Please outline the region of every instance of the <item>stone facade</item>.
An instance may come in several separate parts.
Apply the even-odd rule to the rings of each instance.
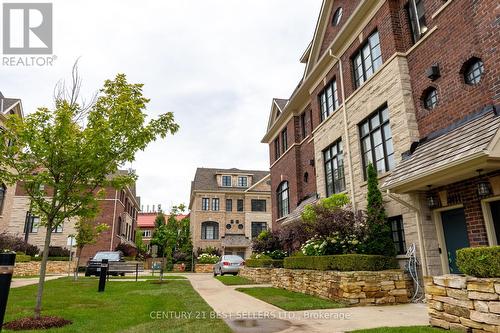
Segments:
[[[445,275],[426,278],[426,297],[428,305],[430,320],[430,325],[438,327],[463,332],[484,333],[489,332],[496,333],[500,332],[500,278],[475,278],[467,276],[453,275]]]
[[[30,261],[32,262],[17,263],[15,264],[14,273],[13,277],[32,276],[38,276],[40,272],[40,268],[41,262],[37,261]],[[76,261],[71,262],[65,261],[48,261],[46,269],[47,269],[47,275],[60,275],[67,274],[69,271],[74,272]]]
[[[214,265],[212,264],[195,264],[195,273],[213,273],[213,269]]]
[[[260,283],[271,283],[274,287],[312,295],[327,299],[339,300],[354,306],[394,304],[408,303],[411,297],[412,287],[411,279],[401,270],[391,270],[375,272],[347,272],[273,268],[251,268],[245,267],[240,271],[240,275]]]
[[[199,248],[214,247],[219,249],[225,254],[238,254],[245,258],[251,256],[252,222],[264,222],[269,230],[271,226],[271,198],[267,172],[256,171],[261,175],[259,181],[253,180],[252,171],[245,172],[234,169],[226,170],[204,169],[199,168],[195,177],[198,187],[191,192],[190,211],[190,224],[193,247],[195,251]],[[208,222],[215,222],[218,229],[217,236],[212,239],[203,234],[203,225]],[[252,211],[252,200],[260,200],[265,201],[264,211]],[[237,187],[234,183],[241,176],[248,177],[248,187]],[[232,186],[222,186],[221,175],[233,177]],[[203,209],[202,204],[204,199],[208,199],[208,209]],[[242,210],[238,211],[238,200],[243,200]],[[218,200],[219,206],[214,210],[213,204],[214,200]],[[227,207],[227,200],[231,200],[232,207]]]

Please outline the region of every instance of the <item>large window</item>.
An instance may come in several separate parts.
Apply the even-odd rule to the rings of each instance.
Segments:
[[[392,232],[392,236],[396,250],[396,253],[400,255],[401,254],[405,254],[406,252],[406,247],[404,229],[403,221],[403,217],[401,216],[396,216],[388,219]]]
[[[373,164],[379,173],[385,172],[393,169],[395,165],[392,135],[389,120],[389,112],[386,105],[359,125],[360,132],[363,163],[366,179],[366,169],[369,163]]]
[[[2,215],[3,211],[4,204],[6,196],[7,189],[5,185],[6,184],[0,184],[0,215]]]
[[[285,216],[289,214],[289,190],[288,183],[289,182],[285,181],[278,186],[277,193],[278,218],[280,218]]]
[[[411,29],[413,37],[413,41],[416,43],[427,30],[423,0],[409,0],[408,7],[409,16],[411,25]]]
[[[220,205],[220,203],[219,198],[212,198],[212,210],[215,211],[219,211]]]
[[[226,199],[226,211],[231,212],[232,210],[232,199]]]
[[[242,199],[238,199],[237,202],[237,211],[239,212],[243,212],[244,210],[244,200]]]
[[[353,57],[352,61],[354,70],[355,86],[357,88],[371,76],[382,64],[382,59],[379,36],[378,32],[374,32],[373,34],[368,37],[368,40],[362,47]]]
[[[261,232],[267,230],[267,223],[265,222],[252,222],[251,224],[251,228],[252,238],[254,238],[258,237]]]
[[[225,187],[231,187],[232,185],[232,176],[227,175],[223,175],[222,178],[222,186]]]
[[[275,156],[275,160],[276,160],[281,156],[280,147],[279,137],[275,139],[274,142]]]
[[[252,199],[251,202],[251,210],[254,212],[265,212],[266,210],[266,200]]]
[[[142,232],[142,236],[146,238],[151,238],[152,236],[152,230],[143,230]]]
[[[201,232],[202,232],[201,237],[202,239],[207,240],[217,240],[219,237],[219,224],[216,222],[203,222]]]
[[[60,224],[56,227],[52,229],[53,233],[62,233],[63,231],[63,226],[64,225]]]
[[[244,176],[239,176],[238,179],[238,187],[248,187],[248,177]]]
[[[38,231],[39,226],[40,222],[40,218],[37,216],[32,216],[31,219],[30,229],[30,233],[37,233]]]
[[[339,140],[326,149],[323,153],[324,159],[325,170],[326,190],[327,196],[331,196],[332,194],[339,193],[345,190],[345,179],[344,175],[343,154],[343,145],[341,140]]]
[[[287,130],[286,127],[281,133],[282,152],[284,153],[288,148]]]
[[[321,122],[325,119],[337,109],[339,105],[339,101],[338,96],[336,80],[332,80],[322,91],[319,96],[320,107],[321,111]]]
[[[202,198],[202,210],[207,211],[209,210],[209,203],[210,199],[208,198]]]
[[[306,112],[303,112],[300,116],[300,122],[301,138],[302,140],[306,138],[307,134],[306,119]]]

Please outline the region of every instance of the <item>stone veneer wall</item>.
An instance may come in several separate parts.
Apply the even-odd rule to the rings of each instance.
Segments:
[[[30,261],[32,262],[17,263],[15,264],[13,276],[39,276],[40,266],[41,262],[37,261]],[[47,261],[47,275],[56,275],[67,274],[69,269],[69,261]],[[71,262],[71,270],[73,273],[76,263],[76,262]]]
[[[425,288],[431,325],[442,328],[464,332],[482,333],[491,332],[500,333],[500,278],[478,278],[450,274],[446,275],[426,278],[426,288]]]
[[[213,264],[195,264],[195,272],[198,273],[213,273]]]
[[[339,300],[354,305],[370,305],[408,303],[412,290],[412,281],[402,270],[390,270],[374,272],[363,271],[353,272],[323,271],[279,268],[275,269],[263,268],[252,268],[244,267],[239,274],[256,282],[270,283],[275,287],[317,296],[322,298]]]

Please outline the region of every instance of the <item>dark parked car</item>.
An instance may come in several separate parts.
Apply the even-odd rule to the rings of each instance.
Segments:
[[[101,252],[97,252],[95,256],[88,261],[85,272],[85,276],[89,276],[93,275],[98,276],[100,275],[101,265],[103,259],[107,259],[109,263],[110,262],[122,262],[124,261],[122,252],[118,251],[110,252]],[[125,275],[125,273],[115,272],[114,271],[113,275]]]

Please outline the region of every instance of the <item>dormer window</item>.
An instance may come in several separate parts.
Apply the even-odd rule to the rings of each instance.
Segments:
[[[225,187],[231,187],[232,185],[232,177],[228,175],[223,175],[222,178],[222,186]]]
[[[238,179],[238,186],[241,187],[248,187],[248,177],[244,176],[239,176]]]

